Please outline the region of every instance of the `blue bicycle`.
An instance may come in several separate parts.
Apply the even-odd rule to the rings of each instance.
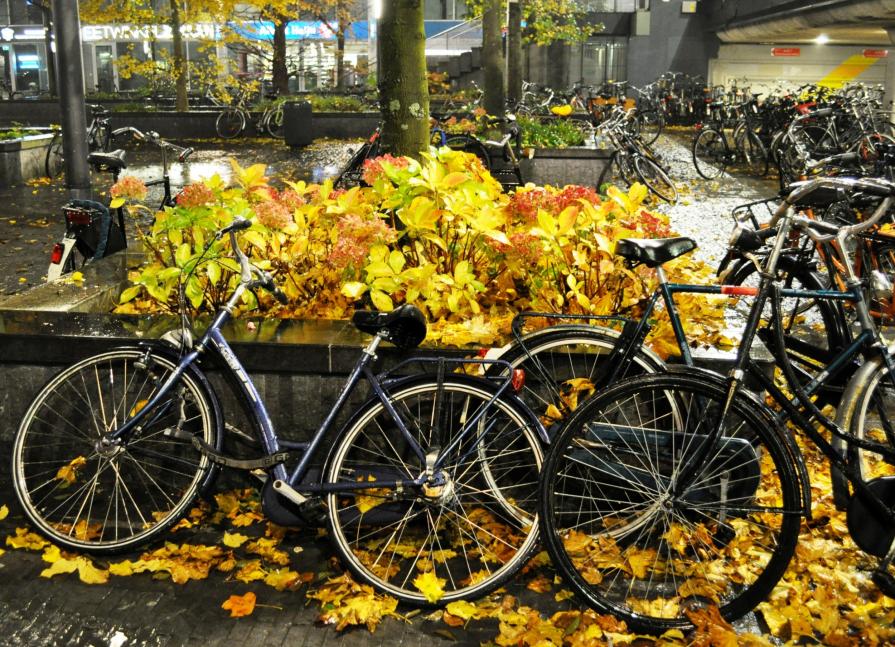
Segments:
[[[465,360],[412,359],[379,376],[372,369],[383,340],[409,350],[424,340],[427,326],[419,310],[408,304],[388,313],[356,312],[353,324],[372,335],[329,413],[308,442],[289,442],[279,437],[255,386],[220,331],[246,292],[264,288],[283,302],[286,297],[269,274],[253,266],[238,245],[237,233],[252,226],[240,218],[217,233],[204,252],[224,253],[227,236],[240,270],[238,286],[201,337],[194,342],[186,324],[157,342],[141,343],[89,357],[62,371],[42,389],[25,414],[15,439],[12,460],[14,487],[24,512],[37,530],[63,548],[101,554],[129,551],[157,539],[188,513],[196,497],[208,489],[221,466],[263,475],[262,508],[269,519],[281,525],[328,523],[330,537],[343,562],[358,578],[407,603],[428,604],[426,596],[414,582],[429,571],[444,584],[442,602],[477,597],[503,584],[525,563],[537,543],[536,486],[547,432],[511,390],[512,379],[484,379],[451,371]],[[210,356],[217,360],[242,401],[253,430],[248,434],[225,424],[221,404],[202,368]],[[362,377],[368,381],[373,393],[333,438],[327,434]],[[254,440],[260,455],[250,460],[225,453],[224,433]],[[432,369],[402,376],[412,361]],[[325,461],[320,460],[324,445],[331,447]]]

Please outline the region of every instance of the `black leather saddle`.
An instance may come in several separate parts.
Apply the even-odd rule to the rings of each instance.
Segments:
[[[127,167],[126,158],[126,153],[122,148],[107,152],[93,152],[88,155],[88,163],[93,166],[98,170],[119,171]]]
[[[387,341],[402,349],[409,349],[417,347],[425,338],[427,329],[425,317],[418,308],[410,304],[405,304],[389,312],[363,311],[356,311],[353,316],[352,321],[355,326],[363,332],[375,335],[382,334]]]
[[[694,240],[688,237],[677,237],[664,239],[621,239],[616,244],[616,254],[635,264],[643,264],[649,267],[656,267],[676,258],[696,248],[697,244]]]

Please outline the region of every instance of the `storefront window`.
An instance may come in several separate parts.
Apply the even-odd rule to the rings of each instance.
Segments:
[[[114,61],[112,45],[98,45],[95,47],[96,67],[96,89],[100,92],[111,93],[116,91],[115,82]]]
[[[37,45],[29,45],[21,44],[14,47],[15,68],[15,88],[26,95],[34,95],[39,93],[41,89],[41,70],[42,64]]]

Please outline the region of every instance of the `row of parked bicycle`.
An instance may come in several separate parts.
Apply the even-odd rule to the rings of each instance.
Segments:
[[[769,218],[760,218],[757,204],[740,209],[722,271],[726,285],[684,285],[668,282],[662,266],[697,247],[691,238],[619,241],[615,251],[633,270],[641,265],[657,271],[658,289],[633,318],[527,314],[516,317],[513,342],[478,359],[418,358],[378,375],[373,369],[383,341],[411,350],[425,339],[426,321],[411,304],[387,313],[357,312],[353,323],[371,335],[332,410],[308,442],[288,442],[275,431],[259,393],[220,332],[246,290],[266,289],[285,302],[273,276],[252,264],[241,250],[240,233],[252,223],[238,218],[206,243],[211,259],[229,251],[241,269],[234,293],[197,340],[189,329],[189,318],[159,342],[144,342],[84,359],[52,379],[38,394],[21,422],[13,447],[13,478],[18,499],[34,527],[63,548],[102,555],[131,550],[162,539],[209,487],[221,466],[245,470],[260,477],[262,507],[269,519],[284,525],[324,524],[343,563],[361,580],[409,604],[428,605],[480,597],[513,578],[542,540],[559,572],[585,603],[626,620],[634,631],[659,632],[692,624],[689,613],[715,605],[728,620],[744,615],[772,592],[796,550],[801,520],[810,517],[812,483],[788,422],[829,458],[836,502],[847,510],[849,530],[860,549],[879,558],[873,579],[887,595],[895,595],[892,562],[895,557],[895,423],[895,359],[880,330],[892,311],[894,183],[857,174],[802,182],[765,204]],[[752,297],[733,369],[724,376],[696,368],[673,297],[677,292]],[[250,430],[236,431],[204,371],[209,354],[242,394]],[[672,369],[644,345],[660,299],[671,319],[684,366]],[[336,417],[364,377],[373,394],[332,437]],[[786,381],[785,391],[750,355],[755,339],[764,341]],[[254,449],[256,459],[228,453],[232,438]],[[531,317],[554,320],[550,327],[526,333]],[[752,391],[756,385],[775,401],[775,409]],[[880,152],[888,162],[895,160],[895,147]],[[481,376],[466,375],[470,364],[480,366]]]

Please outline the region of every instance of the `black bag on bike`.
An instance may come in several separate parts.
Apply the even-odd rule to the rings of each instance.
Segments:
[[[85,259],[92,260],[99,259],[126,248],[126,242],[125,235],[118,223],[115,222],[109,209],[101,203],[88,200],[72,200],[63,207],[68,226],[73,229],[77,239],[76,246],[78,251]]]

